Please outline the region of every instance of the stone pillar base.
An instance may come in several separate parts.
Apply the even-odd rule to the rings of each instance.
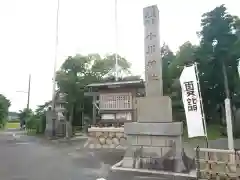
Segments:
[[[194,161],[187,157],[184,152],[182,146],[182,123],[176,122],[169,123],[126,123],[124,129],[127,136],[127,141],[129,146],[126,152],[122,162],[122,167],[127,168],[147,169],[158,170],[162,170],[174,172],[189,172],[193,167]]]
[[[154,157],[155,156],[149,157],[131,157],[127,155],[127,152],[125,155],[122,161],[122,167],[124,168],[143,169],[160,170],[174,172],[182,173],[186,173],[195,168],[195,163],[193,159],[191,159],[188,157],[186,155],[183,150],[182,156],[180,158],[176,158],[175,154],[173,154],[168,157],[164,156]],[[133,152],[135,154],[139,152],[139,149]],[[129,149],[126,150],[129,151]],[[144,154],[144,153],[145,152],[141,153]]]

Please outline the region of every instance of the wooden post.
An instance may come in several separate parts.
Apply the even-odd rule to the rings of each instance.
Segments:
[[[197,180],[200,179],[201,175],[200,168],[200,154],[199,153],[200,149],[198,145],[195,151],[196,151],[196,159],[195,160],[196,164],[196,168]]]

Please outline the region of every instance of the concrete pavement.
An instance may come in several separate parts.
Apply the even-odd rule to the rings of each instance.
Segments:
[[[39,138],[27,136],[18,131],[0,132],[0,179],[3,180],[95,180],[98,178],[105,178],[108,180],[135,180],[144,179],[148,180],[171,179],[174,177],[168,177],[164,176],[158,177],[148,174],[144,174],[131,172],[114,172],[110,171],[110,167],[122,158],[123,154],[123,151],[91,151],[82,148],[84,143],[50,143]],[[19,136],[17,138],[11,135],[15,133]]]

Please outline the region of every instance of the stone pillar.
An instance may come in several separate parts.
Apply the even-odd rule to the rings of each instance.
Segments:
[[[144,34],[144,39],[145,61],[145,76],[146,82],[145,86],[146,92],[146,96],[150,97],[151,96],[158,96],[163,94],[162,81],[162,63],[160,53],[160,45],[159,24],[159,11],[157,7],[158,6],[151,6],[143,9]]]
[[[52,133],[55,132],[55,128],[56,114],[55,112],[51,110],[47,110],[46,113],[46,122],[45,135],[51,137],[55,135],[55,134]]]
[[[146,84],[145,82],[146,97],[138,98],[137,102],[137,106],[138,122],[141,123],[153,123],[168,122],[172,122],[172,107],[171,100],[168,96],[163,96],[162,70],[162,62],[160,54],[160,46],[159,23],[159,11],[157,5],[153,6],[150,6],[143,9],[144,36],[145,64],[145,74]]]
[[[96,124],[96,116],[97,114],[95,104],[97,100],[97,96],[95,93],[93,96],[93,101],[92,105],[93,103],[92,116],[92,124],[90,124],[95,126]]]
[[[145,74],[146,84],[145,82],[146,97],[137,98],[137,122],[129,123],[125,123],[124,128],[128,143],[129,146],[123,159],[122,167],[131,168],[139,168],[171,171],[178,172],[182,172],[188,170],[184,164],[183,160],[184,154],[182,146],[182,141],[181,137],[183,133],[183,126],[181,122],[172,122],[172,105],[170,97],[166,96],[163,96],[162,69],[162,63],[160,53],[159,20],[159,11],[156,5],[143,8],[144,33],[145,67]]]

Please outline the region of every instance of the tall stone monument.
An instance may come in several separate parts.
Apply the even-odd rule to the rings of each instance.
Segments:
[[[129,123],[125,123],[124,128],[128,143],[128,148],[122,162],[122,167],[129,168],[136,168],[165,170],[177,172],[183,172],[187,169],[183,161],[182,135],[183,131],[183,127],[181,122],[172,122],[172,106],[170,97],[166,96],[163,96],[162,69],[162,63],[160,55],[159,18],[159,11],[156,5],[153,6],[150,6],[143,9],[144,34],[145,66],[145,77],[146,81],[145,85],[146,93],[146,97],[141,97],[137,99],[137,122]]]

